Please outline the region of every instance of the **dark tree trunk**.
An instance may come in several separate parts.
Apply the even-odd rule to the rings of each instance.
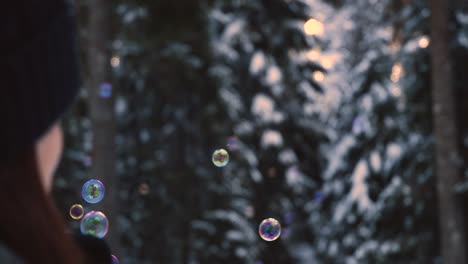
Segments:
[[[460,199],[454,191],[454,187],[460,176],[460,165],[459,167],[460,154],[458,149],[454,91],[454,84],[452,64],[449,45],[451,38],[449,23],[450,5],[451,1],[431,0],[432,12],[432,19],[431,23],[432,37],[432,95],[433,127],[435,142],[436,176],[438,200],[441,244],[441,252],[445,263],[449,264],[456,263],[467,263],[465,248],[463,209]]]
[[[93,133],[93,164],[91,172],[91,177],[95,179],[100,179],[104,184],[106,188],[106,195],[101,206],[102,210],[107,216],[110,224],[109,231],[107,238],[113,252],[117,254],[120,249],[119,242],[119,234],[116,226],[117,206],[117,178],[115,169],[116,159],[115,134],[116,134],[113,91],[111,97],[106,97],[100,96],[100,86],[104,83],[111,83],[111,67],[110,63],[112,35],[112,4],[111,0],[88,0],[87,54],[87,66],[88,78],[86,84],[88,91],[89,107]]]

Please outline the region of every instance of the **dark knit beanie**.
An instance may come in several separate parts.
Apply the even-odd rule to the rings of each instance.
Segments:
[[[77,63],[77,40],[73,9],[70,3],[64,0],[15,0],[2,3],[0,21],[0,161],[13,158],[35,144],[38,139],[59,119],[75,98],[79,85]]]

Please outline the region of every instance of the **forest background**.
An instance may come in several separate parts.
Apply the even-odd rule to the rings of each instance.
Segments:
[[[251,263],[256,264],[305,263],[467,263],[467,213],[462,206],[468,199],[468,123],[464,118],[468,113],[468,74],[468,5],[465,1],[383,0],[189,0],[170,1],[137,0],[90,0],[75,2],[79,22],[83,87],[79,101],[64,121],[67,148],[55,184],[54,195],[72,229],[78,229],[79,222],[68,217],[68,210],[73,203],[82,203],[87,211],[100,209],[109,217],[110,229],[107,240],[122,263]],[[85,204],[80,195],[82,183],[92,178],[99,179],[105,184],[107,193],[103,202],[96,205]],[[272,242],[263,241],[257,234],[258,223],[271,216],[282,224],[281,238]],[[212,152],[221,147],[229,151],[230,161],[226,167],[216,168],[211,161]]]

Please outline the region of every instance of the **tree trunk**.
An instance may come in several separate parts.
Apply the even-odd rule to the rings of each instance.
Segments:
[[[111,65],[110,65],[112,34],[112,4],[111,0],[89,0],[88,4],[87,53],[87,65],[88,77],[87,84],[89,103],[90,116],[92,121],[93,147],[93,165],[91,171],[91,177],[102,181],[106,188],[106,195],[101,205],[99,206],[108,218],[110,224],[108,233],[106,237],[113,253],[117,255],[120,249],[119,236],[117,226],[117,180],[115,168],[116,160],[115,133],[116,134],[113,90],[110,97],[101,95],[100,86],[104,83],[111,83]]]
[[[454,186],[457,182],[460,175],[458,142],[455,109],[454,86],[452,64],[449,44],[451,40],[451,36],[449,27],[450,1],[440,0],[431,0],[432,12],[431,31],[432,37],[432,72],[433,128],[435,140],[436,179],[438,199],[441,247],[441,252],[443,257],[444,263],[450,264],[467,263],[465,248],[466,243],[464,234],[463,208],[459,197],[457,197],[454,191]]]

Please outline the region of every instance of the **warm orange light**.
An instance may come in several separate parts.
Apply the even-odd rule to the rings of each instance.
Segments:
[[[326,69],[331,69],[333,67],[334,63],[333,59],[330,57],[325,57],[320,60],[322,66]]]
[[[424,36],[420,38],[418,42],[419,47],[424,49],[428,47],[430,43],[430,40],[428,36]]]
[[[404,72],[403,67],[401,63],[395,63],[392,68],[392,70],[390,78],[392,82],[398,82],[401,78]]]
[[[320,71],[317,71],[313,72],[312,76],[315,81],[319,82],[323,81],[325,76],[324,77],[324,73]]]
[[[319,35],[323,33],[324,29],[323,23],[315,19],[311,18],[304,24],[304,32],[308,35]]]
[[[319,58],[320,54],[319,50],[314,48],[309,51],[308,51],[306,55],[309,60],[317,60]]]

